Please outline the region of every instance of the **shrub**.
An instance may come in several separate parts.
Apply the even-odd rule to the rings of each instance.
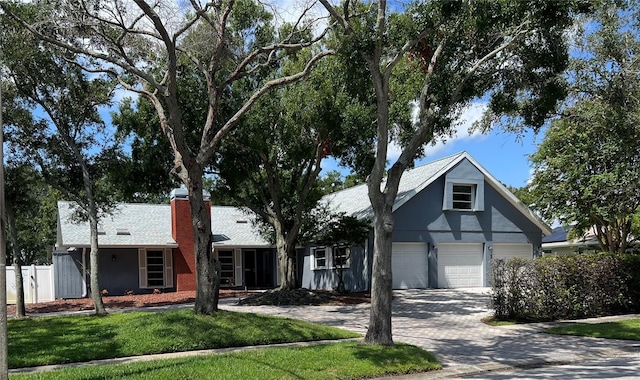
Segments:
[[[617,255],[603,253],[598,254],[542,257],[534,260],[511,259],[507,260],[493,260],[491,303],[495,318],[528,321],[537,321],[584,318],[634,312],[640,311],[640,256],[632,255]]]

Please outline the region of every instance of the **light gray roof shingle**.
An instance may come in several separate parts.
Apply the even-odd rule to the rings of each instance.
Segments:
[[[124,247],[177,246],[171,235],[171,209],[169,204],[120,204],[112,215],[104,217],[100,222],[100,230],[105,232],[98,236],[100,247]],[[271,245],[254,230],[250,217],[238,208],[222,206],[211,206],[212,224],[215,245],[267,247]],[[59,201],[58,206],[60,235],[58,243],[59,247],[88,246],[90,241],[89,223],[75,223],[69,218],[73,212],[72,202]],[[127,230],[129,234],[117,234],[117,230]]]
[[[394,210],[423,189],[430,183],[441,175],[443,171],[463,156],[466,152],[462,152],[457,154],[434,161],[405,171],[400,181],[398,194],[394,204]],[[322,199],[339,212],[345,212],[346,214],[360,218],[373,218],[373,213],[369,198],[366,184],[363,184],[327,195]],[[383,180],[382,187],[386,184]]]

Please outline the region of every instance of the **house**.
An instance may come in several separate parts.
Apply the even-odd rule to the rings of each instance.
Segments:
[[[100,278],[101,289],[112,295],[122,295],[129,290],[137,294],[150,292],[157,288],[163,291],[195,291],[196,283],[192,225],[188,198],[186,189],[172,190],[170,204],[119,204],[112,215],[103,218],[98,227]],[[271,245],[255,232],[249,215],[234,207],[214,206],[210,208],[212,222],[214,251],[221,264],[221,286],[257,288],[267,288],[276,286],[276,255]],[[75,298],[87,296],[89,291],[87,275],[89,266],[90,238],[88,223],[76,223],[69,217],[73,214],[72,202],[59,201],[58,206],[57,242],[54,258],[56,298]]]
[[[551,229],[537,217],[465,151],[406,171],[403,175],[394,208],[394,223],[392,266],[394,288],[447,288],[488,286],[492,259],[514,257],[532,258],[540,254],[542,237],[551,234]],[[139,293],[160,289],[170,291],[195,290],[195,266],[189,204],[186,190],[178,189],[171,192],[171,205],[121,204],[113,215],[102,220],[99,229],[101,287],[111,294],[123,294],[128,290]],[[253,229],[250,215],[233,207],[210,206],[215,253],[220,261],[223,287],[270,288],[278,285],[275,249]],[[295,265],[298,284],[308,289],[334,289],[338,282],[335,266],[342,266],[347,290],[365,291],[370,289],[373,245],[373,231],[369,239],[360,246],[334,248],[313,245],[299,248]],[[87,279],[84,269],[88,267],[89,233],[88,224],[74,224],[69,218],[72,212],[70,202],[58,202],[58,240],[54,258],[56,290],[57,299],[87,296]],[[369,219],[373,216],[365,184],[327,195],[324,200],[338,212]]]
[[[392,267],[394,289],[419,288],[448,288],[489,286],[491,259],[515,257],[532,258],[541,254],[542,236],[551,234],[551,229],[534,214],[465,151],[406,171],[401,180],[398,194],[393,208],[394,220]],[[332,260],[348,261],[344,279],[348,290],[369,290],[373,246],[372,237],[360,247],[352,248],[351,252],[332,253],[329,247],[309,247],[305,250],[301,285],[310,289],[331,288],[338,282]],[[324,199],[337,210],[362,218],[373,218],[365,184],[327,195]]]
[[[596,235],[595,226],[588,230],[583,236],[572,238],[567,237],[572,226],[565,227],[559,226],[554,228],[552,234],[544,237],[542,241],[542,248],[544,255],[552,255],[554,256],[576,254],[597,253],[602,251]],[[636,254],[640,252],[640,245],[634,236],[629,236],[629,244],[626,250],[627,253],[632,253]]]

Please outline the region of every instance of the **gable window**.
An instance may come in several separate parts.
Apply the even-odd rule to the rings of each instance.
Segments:
[[[328,262],[329,248],[325,247],[312,248],[311,253],[312,253],[311,258],[312,269],[326,269],[328,266]]]
[[[466,210],[472,210],[474,207],[475,189],[475,185],[459,184],[453,184],[452,203],[453,209]]]
[[[172,252],[170,249],[148,249],[138,249],[139,261],[139,288],[166,288],[173,287]]]
[[[447,178],[444,187],[443,210],[468,211],[478,212],[479,211],[484,211],[484,180]]]

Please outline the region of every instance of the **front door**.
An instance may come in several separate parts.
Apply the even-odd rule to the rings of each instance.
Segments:
[[[269,250],[244,250],[244,260],[245,282],[246,287],[251,288],[259,288],[272,287],[272,269],[271,261],[272,255]]]

